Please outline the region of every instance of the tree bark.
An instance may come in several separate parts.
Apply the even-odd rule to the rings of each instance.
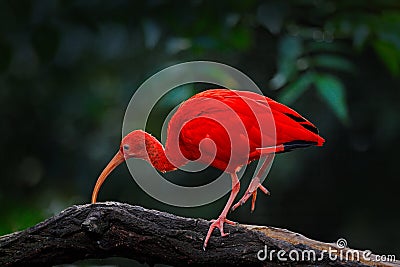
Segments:
[[[199,265],[206,266],[265,266],[288,265],[349,266],[400,266],[399,261],[389,262],[376,262],[378,256],[366,253],[370,260],[363,257],[363,251],[353,250],[346,248],[340,249],[335,243],[325,243],[309,239],[299,234],[287,230],[264,226],[242,225],[225,225],[225,230],[231,234],[225,237],[220,237],[216,229],[205,252],[202,247],[210,222],[202,219],[186,218],[162,212],[115,202],[102,203],[73,206],[50,218],[28,229],[0,237],[0,266],[19,266],[24,265],[35,266],[49,266],[59,264],[71,263],[78,260],[111,257],[115,256],[128,258],[151,264],[160,263],[169,264],[175,266]],[[340,260],[340,254],[345,255],[351,253],[359,252],[359,261],[356,257],[346,260]],[[263,261],[256,256],[265,257]]]

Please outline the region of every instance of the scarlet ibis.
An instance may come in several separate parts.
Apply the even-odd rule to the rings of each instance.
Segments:
[[[251,182],[243,197],[232,209],[236,208],[244,203],[252,196],[252,202],[251,209],[254,210],[257,191],[259,189],[266,194],[270,194],[268,190],[260,184],[260,180],[263,176],[271,161],[271,155],[314,145],[322,146],[325,140],[320,136],[316,127],[297,112],[286,106],[267,97],[248,91],[239,91],[223,89],[212,89],[197,94],[182,103],[169,121],[165,148],[158,140],[151,135],[141,130],[135,130],[131,132],[122,139],[119,150],[100,175],[95,185],[92,196],[92,203],[96,202],[98,191],[108,175],[112,172],[115,167],[129,158],[137,158],[145,160],[162,173],[172,171],[185,164],[190,160],[199,160],[223,171],[230,174],[232,182],[232,189],[228,200],[219,217],[211,223],[203,245],[204,250],[215,227],[219,229],[222,237],[228,234],[223,231],[223,223],[234,224],[226,217],[240,188],[240,184],[237,174],[241,167],[261,157],[265,160],[261,168]],[[262,113],[271,115],[274,123],[262,128],[259,117]]]

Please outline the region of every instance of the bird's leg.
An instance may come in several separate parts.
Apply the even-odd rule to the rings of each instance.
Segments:
[[[226,223],[231,224],[235,224],[234,222],[227,219],[226,218],[226,217],[235,198],[240,189],[240,183],[236,173],[232,173],[231,175],[232,181],[232,190],[229,199],[220,215],[217,220],[212,220],[212,224],[210,226],[203,245],[203,249],[205,250],[212,233],[215,228],[217,228],[220,230],[221,236],[225,236],[229,234],[230,233],[225,233],[223,229],[223,224]]]
[[[251,182],[248,188],[242,198],[232,207],[232,211],[233,211],[240,206],[247,202],[247,201],[252,195],[252,199],[251,212],[253,212],[255,208],[255,204],[257,193],[257,189],[259,189],[265,193],[265,194],[270,195],[270,193],[265,187],[261,185],[259,177],[255,177]]]
[[[256,175],[252,180],[248,188],[242,198],[232,207],[232,211],[242,205],[252,196],[252,199],[251,212],[253,212],[255,208],[255,203],[257,195],[257,189],[259,189],[267,195],[270,195],[270,193],[265,187],[261,185],[260,179],[265,173],[272,163],[272,155],[266,155],[265,160]]]

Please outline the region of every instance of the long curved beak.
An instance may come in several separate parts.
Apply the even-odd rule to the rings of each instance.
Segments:
[[[97,196],[100,188],[103,183],[111,172],[120,164],[125,161],[125,159],[123,153],[120,151],[118,151],[118,152],[112,159],[105,168],[102,172],[98,178],[93,191],[92,196],[92,203],[96,203]]]

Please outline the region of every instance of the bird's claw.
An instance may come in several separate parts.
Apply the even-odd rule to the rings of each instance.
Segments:
[[[252,199],[251,212],[253,212],[255,208],[255,203],[257,195],[257,189],[259,189],[267,195],[270,195],[270,193],[265,187],[261,185],[260,180],[258,177],[255,177],[251,182],[248,188],[243,196],[236,204],[232,206],[231,210],[233,211],[240,206],[241,206],[248,201],[247,200],[252,196]]]
[[[206,237],[203,245],[203,249],[204,251],[206,247],[214,229],[217,228],[219,229],[222,237],[229,235],[229,233],[225,233],[223,229],[223,224],[225,223],[233,225],[237,224],[236,223],[232,221],[227,219],[224,217],[220,216],[219,218],[215,220],[211,220],[211,222],[212,222],[210,226]]]

